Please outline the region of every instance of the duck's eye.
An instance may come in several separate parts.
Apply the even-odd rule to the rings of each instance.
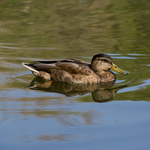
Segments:
[[[106,59],[104,59],[101,61],[108,63],[110,62]]]

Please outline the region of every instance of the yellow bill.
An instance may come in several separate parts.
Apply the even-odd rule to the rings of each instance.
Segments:
[[[119,68],[114,64],[113,65],[111,69],[113,71],[117,72],[121,74],[126,74],[128,73],[123,70]]]

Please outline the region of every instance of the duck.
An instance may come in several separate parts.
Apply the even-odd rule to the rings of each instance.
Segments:
[[[100,53],[94,55],[91,61],[91,63],[88,63],[79,59],[73,59],[75,58],[68,59],[56,60],[42,61],[38,61],[31,63],[27,63],[23,62],[22,65],[32,71],[33,75],[44,80],[49,81],[54,81],[70,83],[70,84],[77,83],[93,84],[94,83],[103,83],[114,82],[116,81],[116,77],[114,73],[111,71],[114,71],[121,74],[127,74],[127,72],[126,72],[115,65],[112,58],[108,55],[106,54]]]

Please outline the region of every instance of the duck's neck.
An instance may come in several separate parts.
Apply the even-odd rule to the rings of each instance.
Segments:
[[[116,77],[112,72],[108,71],[102,71],[104,72],[96,73],[99,75],[101,83],[102,82],[112,82],[116,80]]]

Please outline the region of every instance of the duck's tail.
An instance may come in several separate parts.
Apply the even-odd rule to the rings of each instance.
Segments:
[[[22,65],[27,68],[34,73],[39,73],[39,71],[37,70],[30,64],[23,62]]]
[[[39,77],[45,80],[50,80],[51,78],[50,74],[44,71],[39,71],[35,68],[37,67],[33,65],[35,64],[31,64],[25,63],[23,61],[22,65],[27,68],[31,71],[32,71],[33,75],[36,75],[34,76]]]

